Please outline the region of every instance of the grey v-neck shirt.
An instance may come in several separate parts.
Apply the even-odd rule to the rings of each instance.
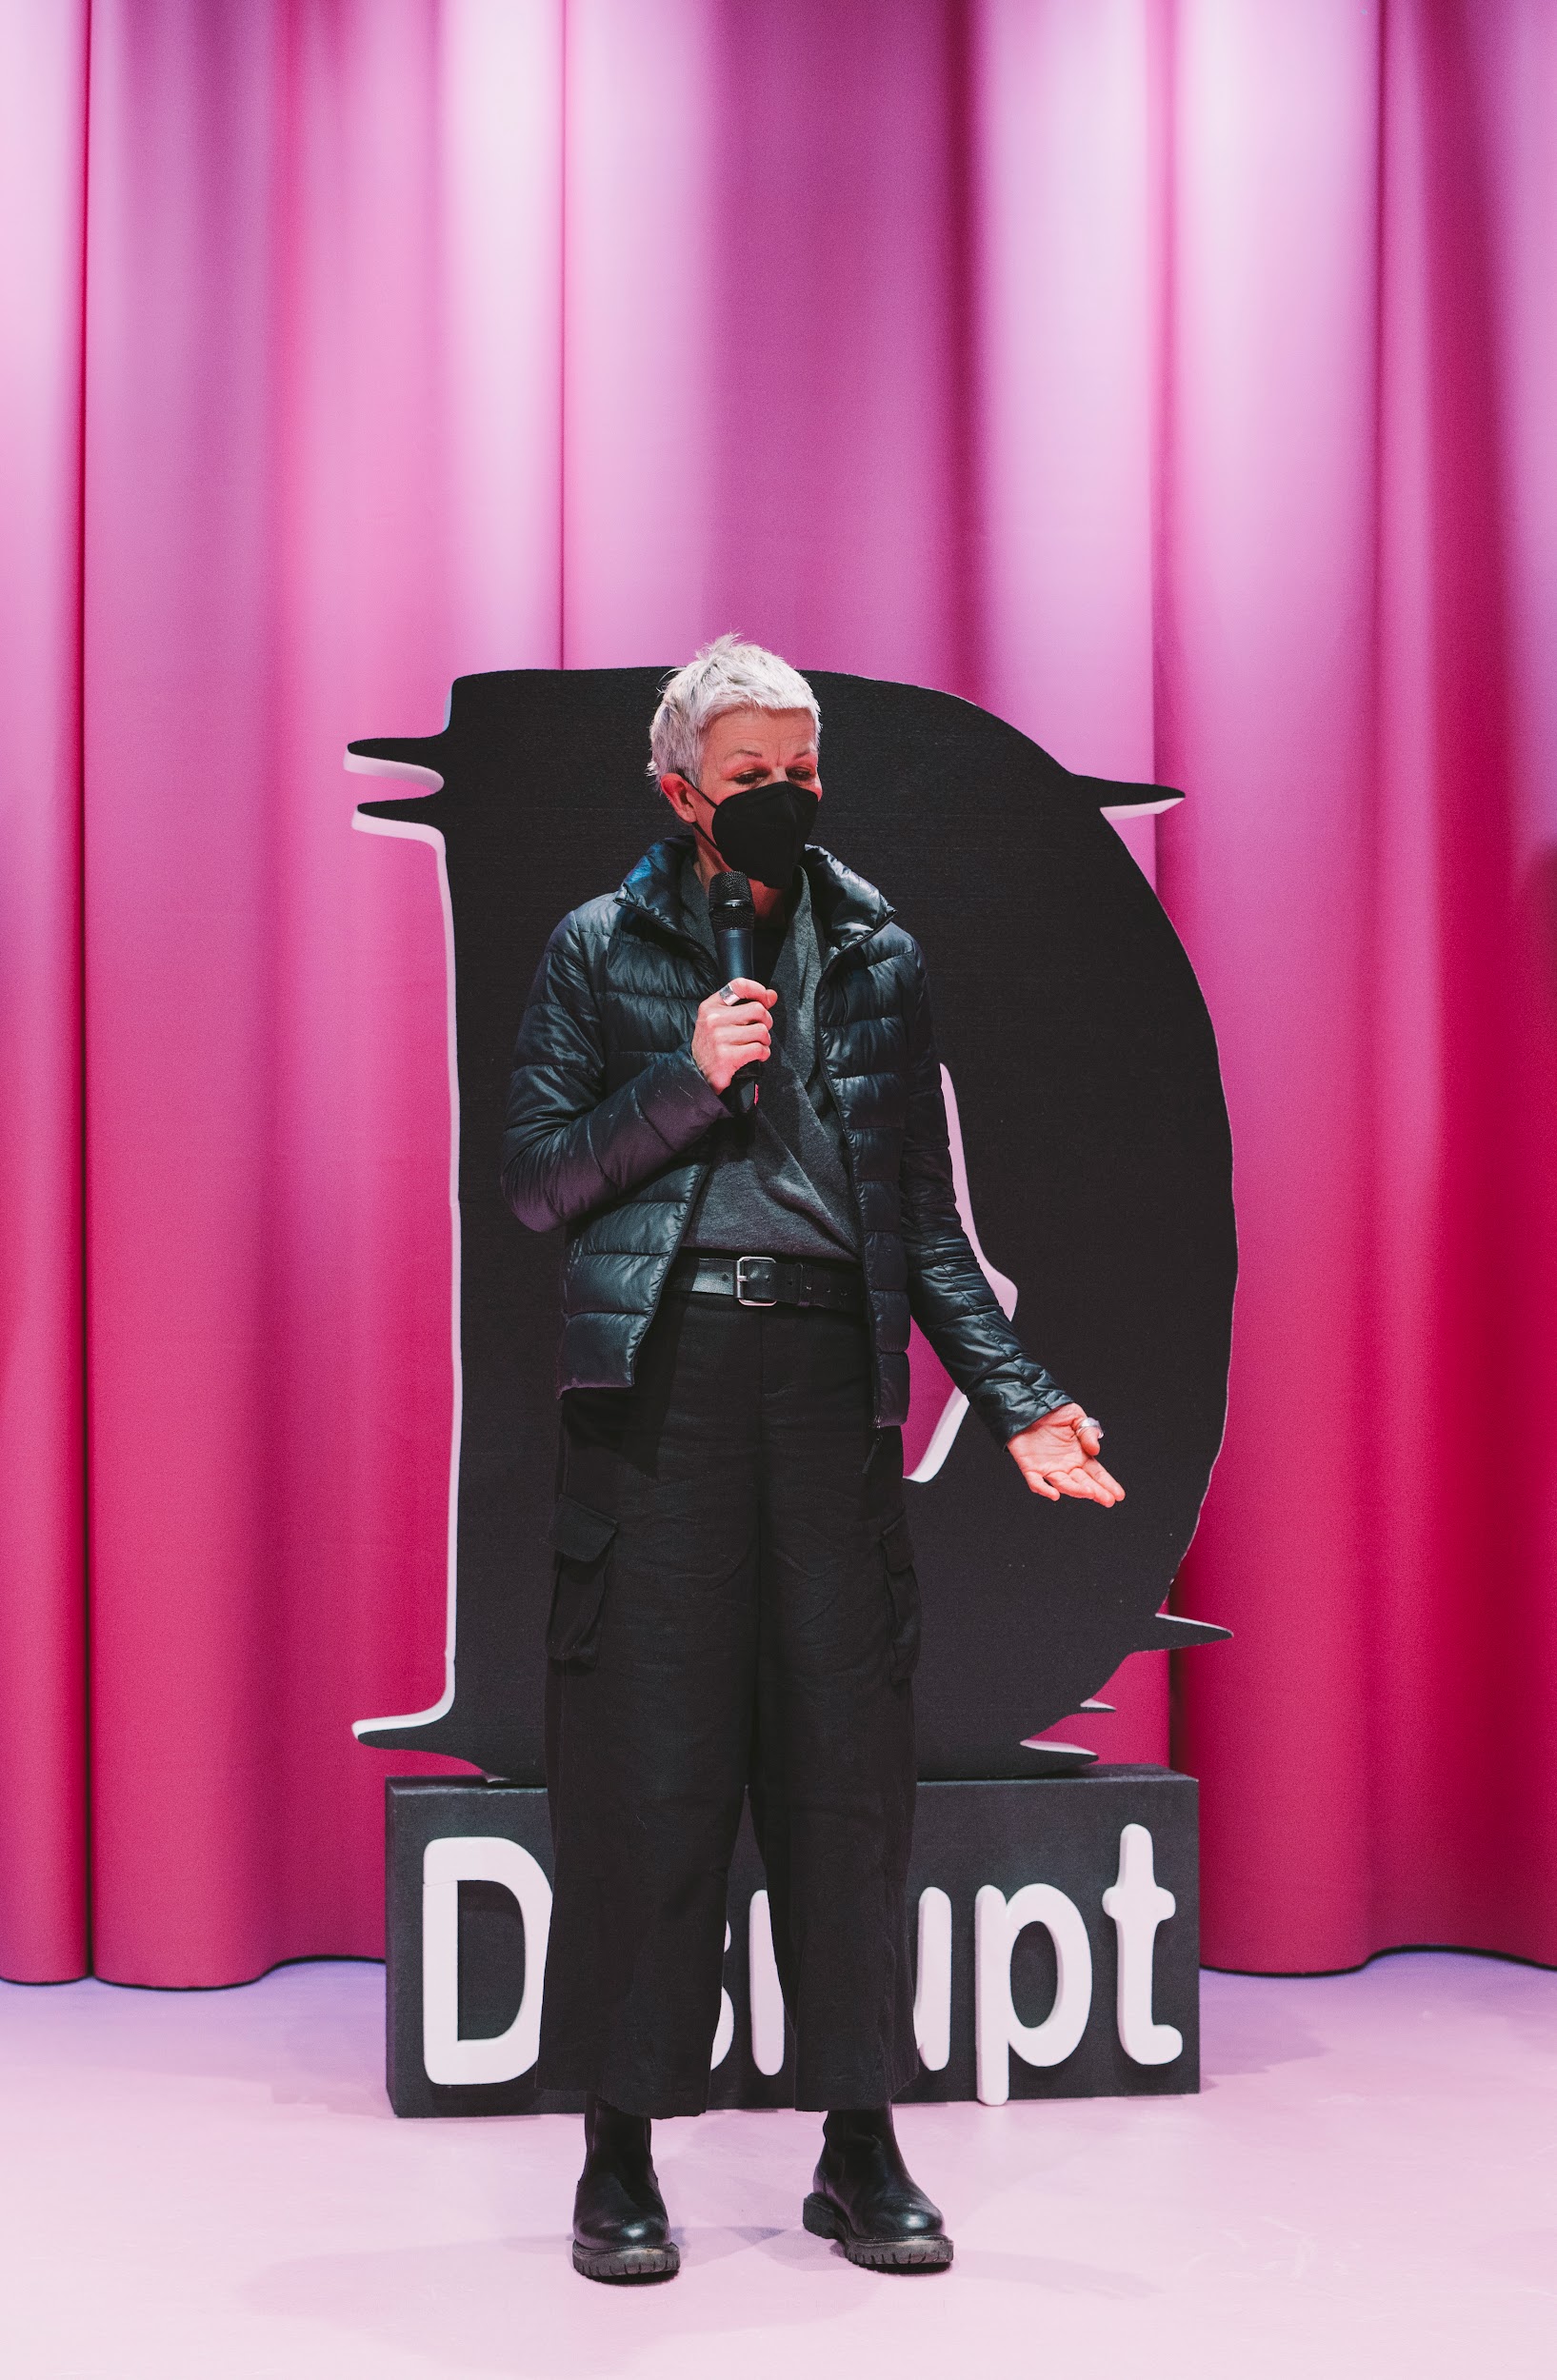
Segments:
[[[804,869],[770,982],[776,992],[771,1050],[758,1076],[759,1101],[751,1114],[728,1118],[709,1128],[710,1169],[695,1204],[682,1243],[685,1248],[858,1261],[860,1251],[858,1225],[846,1163],[842,1126],[826,1084],[816,1045],[814,1009],[822,962]],[[706,891],[689,852],[683,861],[680,897],[685,930],[715,953]]]

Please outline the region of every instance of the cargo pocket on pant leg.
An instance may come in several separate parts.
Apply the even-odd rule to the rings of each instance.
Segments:
[[[597,1658],[600,1619],[607,1577],[609,1546],[616,1532],[616,1521],[565,1495],[557,1502],[549,1537],[553,1549],[553,1594],[546,1638],[548,1656],[558,1667],[578,1671],[592,1669]]]
[[[893,1632],[888,1675],[892,1683],[902,1683],[911,1677],[918,1659],[921,1630],[920,1597],[911,1544],[906,1518],[900,1516],[885,1527],[882,1537],[888,1589],[891,1607]]]

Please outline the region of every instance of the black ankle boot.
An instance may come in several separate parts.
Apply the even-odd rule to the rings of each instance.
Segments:
[[[594,2280],[620,2282],[669,2278],[679,2270],[679,2249],[670,2241],[667,2215],[650,2155],[650,2124],[648,2118],[627,2113],[590,2095],[585,2116],[587,2153],[574,2202],[572,2257],[576,2271]]]
[[[895,2138],[890,2107],[871,2110],[834,2112],[826,2116],[824,2148],[803,2212],[804,2227],[814,2234],[838,2240],[848,2260],[870,2269],[889,2271],[944,2269],[953,2261],[953,2242],[945,2235],[941,2213],[909,2176]]]

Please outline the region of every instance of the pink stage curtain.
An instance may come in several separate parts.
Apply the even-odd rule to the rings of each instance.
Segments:
[[[0,9],[0,1974],[33,1981],[80,1973],[86,1956],[87,1786],[83,1428],[84,1406],[81,1069],[80,513],[86,43],[79,11]]]
[[[1458,1942],[1557,1961],[1553,1088],[1557,1088],[1557,338],[1547,262],[1557,231],[1557,14],[1529,0],[0,0],[0,172],[5,178],[3,688],[0,1538],[0,1970],[52,1977],[94,1967],[123,1982],[225,1983],[288,1956],[380,1949],[383,1758],[354,1746],[351,1718],[433,1700],[441,1681],[450,1392],[442,933],[425,848],[352,836],[347,738],[431,727],[459,671],[662,661],[735,624],[801,662],[944,684],[1005,714],[1075,767],[1185,785],[1155,863],[1219,1024],[1234,1125],[1244,1257],[1228,1439],[1178,1601],[1237,1631],[1175,1678],[1173,1755],[1204,1777],[1206,1954],[1224,1965],[1323,1969],[1400,1942]],[[1162,1676],[1144,1667],[1111,1743],[1118,1754],[1166,1748]],[[536,831],[567,834],[569,792],[532,756]]]

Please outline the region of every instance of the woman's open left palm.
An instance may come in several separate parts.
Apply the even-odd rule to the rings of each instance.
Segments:
[[[1008,1440],[1008,1447],[1030,1490],[1054,1501],[1066,1496],[1095,1501],[1108,1508],[1124,1498],[1125,1490],[1098,1460],[1102,1433],[1078,1404],[1068,1404],[1046,1416]]]

